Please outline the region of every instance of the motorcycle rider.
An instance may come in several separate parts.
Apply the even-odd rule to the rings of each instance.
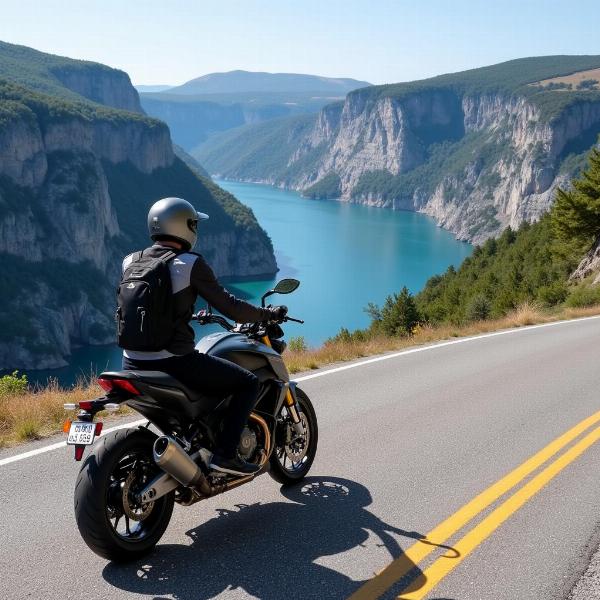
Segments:
[[[191,251],[197,240],[198,221],[209,218],[206,214],[198,212],[185,199],[170,197],[155,202],[148,213],[148,230],[154,245],[143,252],[144,256],[159,257],[169,251],[176,251],[176,256],[169,261],[175,327],[171,343],[163,350],[148,352],[123,349],[123,368],[127,370],[148,370],[165,372],[190,388],[210,396],[232,397],[226,412],[223,428],[217,439],[217,447],[210,464],[211,469],[230,474],[247,475],[256,472],[260,467],[242,460],[237,451],[240,437],[258,397],[259,381],[254,374],[229,361],[198,352],[195,348],[194,331],[189,324],[197,297],[201,297],[225,316],[237,322],[282,321],[288,311],[285,306],[260,308],[235,297],[222,286],[203,257]],[[132,262],[134,254],[130,254],[123,260],[123,271]]]

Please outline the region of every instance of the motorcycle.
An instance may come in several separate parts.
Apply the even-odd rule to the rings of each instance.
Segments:
[[[226,331],[206,335],[196,345],[198,351],[229,360],[254,373],[260,381],[259,397],[240,439],[238,451],[242,458],[262,467],[255,475],[233,476],[211,470],[209,466],[217,435],[230,398],[208,397],[188,388],[165,373],[154,371],[119,371],[102,373],[98,380],[107,395],[96,399],[65,405],[65,409],[78,410],[76,420],[65,424],[67,443],[75,447],[75,459],[81,461],[86,447],[93,445],[77,477],[74,499],[76,521],[83,540],[96,554],[113,561],[133,560],[150,552],[162,537],[170,521],[175,502],[187,506],[247,483],[266,472],[281,484],[292,484],[304,478],[310,470],[316,454],[318,435],[317,417],[310,399],[290,378],[281,355],[286,347],[281,326],[273,322],[234,325],[208,308],[192,316],[202,325],[213,323],[221,326]],[[94,419],[99,412],[117,410],[122,404],[133,408],[149,422],[144,426],[116,430],[100,437],[103,423]],[[284,279],[262,296],[262,307],[271,294],[289,294],[296,290],[300,282],[293,279]],[[286,321],[304,322],[287,316]]]

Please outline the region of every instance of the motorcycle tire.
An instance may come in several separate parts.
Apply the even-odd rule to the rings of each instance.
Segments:
[[[141,473],[135,492],[158,473],[153,460],[152,449],[156,436],[145,428],[117,430],[100,438],[83,464],[76,481],[74,503],[76,521],[83,540],[97,555],[110,560],[120,562],[134,560],[152,551],[164,533],[170,521],[174,504],[174,491],[149,504],[136,506],[132,494],[126,492],[136,481],[132,474]],[[118,532],[118,524],[123,516],[126,527],[125,531]],[[149,513],[139,520],[135,520],[135,510]],[[135,523],[135,530],[131,531],[131,523]],[[126,471],[130,462],[131,469]]]
[[[318,425],[315,410],[308,396],[300,389],[296,389],[296,398],[300,415],[308,429],[308,438],[307,447],[301,460],[298,464],[294,465],[289,456],[288,449],[282,439],[286,433],[285,427],[277,426],[275,438],[275,446],[271,455],[269,472],[272,478],[284,485],[293,484],[301,480],[308,474],[316,455],[318,440]],[[287,460],[290,460],[290,465],[286,466]]]

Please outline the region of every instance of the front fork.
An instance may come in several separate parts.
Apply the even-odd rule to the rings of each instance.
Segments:
[[[297,403],[288,384],[287,388],[286,399],[287,408],[289,412],[292,419],[292,426],[296,434],[300,435],[304,432],[300,417],[298,413]]]
[[[292,426],[296,434],[301,435],[304,433],[300,417],[298,411],[297,402],[295,398],[295,394],[293,393],[289,383],[285,383],[286,394],[285,399],[286,405],[292,420]],[[272,347],[269,337],[266,334],[261,340],[266,346]]]

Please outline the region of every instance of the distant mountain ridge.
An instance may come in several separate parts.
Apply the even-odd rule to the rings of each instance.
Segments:
[[[158,93],[144,93],[140,95],[143,108],[147,113],[167,122],[171,130],[174,141],[191,153],[210,136],[248,123],[258,123],[287,116],[317,112],[324,106],[337,99],[342,99],[348,91],[370,85],[366,82],[351,79],[333,78],[309,75],[259,73],[243,71],[232,71],[227,73],[214,73],[197,78],[186,83]]]
[[[283,73],[253,72],[240,70],[207,74],[191,80],[181,85],[170,88],[168,93],[177,94],[195,95],[202,94],[236,94],[249,92],[274,93],[315,93],[342,96],[355,89],[370,86],[370,83],[347,78],[335,78],[305,74]]]
[[[444,75],[425,80],[364,88],[350,92],[343,101],[325,105],[317,115],[304,115],[241,127],[213,136],[193,153],[209,172],[226,178],[267,183],[303,191],[307,196],[337,198],[345,201],[404,210],[416,210],[433,216],[440,225],[456,233],[459,238],[480,242],[510,226],[538,219],[551,205],[556,187],[567,182],[581,164],[582,156],[597,140],[600,129],[600,91],[596,85],[585,89],[552,88],[538,82],[600,67],[600,56],[549,56],[520,59],[469,71]]]
[[[134,86],[138,93],[152,93],[163,92],[170,89],[173,86],[169,85],[163,85],[157,84],[159,85],[136,85]]]
[[[178,149],[175,154],[167,125],[142,113],[137,94],[125,73],[100,65],[58,57],[22,47],[0,44],[0,285],[5,295],[0,311],[0,370],[16,368],[40,369],[64,366],[74,346],[114,342],[114,288],[123,255],[148,244],[145,222],[148,206],[162,196],[180,195],[212,217],[204,226],[200,247],[218,274],[228,276],[268,275],[277,272],[271,241],[257,223],[252,212],[212,182],[195,173],[202,169]]]

